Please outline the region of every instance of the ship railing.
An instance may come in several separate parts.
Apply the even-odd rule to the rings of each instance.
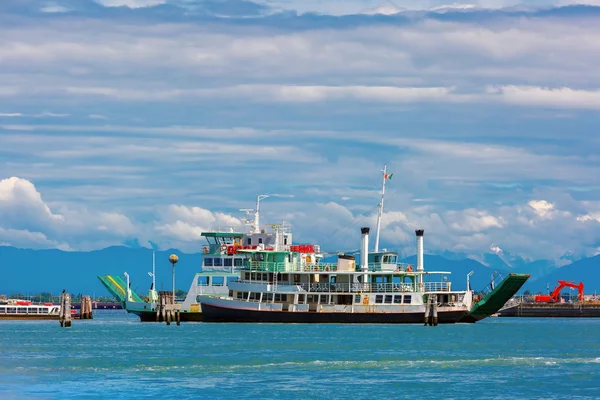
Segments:
[[[368,283],[364,284],[360,283],[304,283],[300,284],[292,281],[277,281],[277,286],[292,286],[301,291],[319,293],[329,292],[334,293],[385,293],[408,292],[413,292],[417,291],[417,284],[407,283]],[[243,283],[264,285],[268,282],[263,281],[248,280],[241,279],[237,282]]]
[[[233,273],[238,272],[244,269],[244,267],[239,265],[237,266],[203,266],[202,268],[202,272],[214,272],[229,273]]]
[[[385,293],[408,292],[415,292],[415,285],[407,283],[368,283],[364,284],[360,283],[312,283],[298,285],[303,291],[321,293],[325,292],[338,293]]]
[[[449,292],[451,287],[451,283],[449,282],[423,282],[423,290],[426,292]]]
[[[504,279],[505,277],[504,275],[496,271],[495,270],[493,274],[492,274],[490,283],[482,290],[480,292],[481,296],[485,296],[495,289]]]
[[[255,271],[276,272],[286,272],[285,267],[285,262],[258,261],[249,260],[247,265],[245,269],[247,271]]]
[[[383,270],[387,271],[404,272],[411,272],[416,271],[416,267],[411,264],[405,263],[383,263],[380,262],[376,263],[368,263],[368,270],[372,272],[378,272]],[[360,271],[360,267],[358,264],[355,270]],[[382,267],[385,266],[385,268]]]
[[[308,264],[303,266],[301,265],[294,265],[289,272],[337,272],[337,264],[333,263],[320,263],[318,264]]]

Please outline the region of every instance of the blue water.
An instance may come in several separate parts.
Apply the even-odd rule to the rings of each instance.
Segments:
[[[71,329],[60,328],[58,321],[20,322],[0,321],[0,399],[141,399],[146,398],[209,399],[328,399],[399,398],[472,399],[477,398],[528,399],[600,398],[600,319],[544,319],[492,318],[478,323],[431,327],[416,325],[296,325],[184,323],[180,326],[139,322],[132,316],[120,311],[96,312],[95,320],[74,320]]]

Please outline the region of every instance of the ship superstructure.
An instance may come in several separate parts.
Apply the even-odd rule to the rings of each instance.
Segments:
[[[450,272],[425,272],[421,262],[415,270],[412,265],[398,263],[397,252],[383,251],[368,253],[369,228],[365,227],[361,229],[362,239],[360,262],[351,254],[339,254],[335,263],[324,263],[318,258],[312,258],[309,252],[299,256],[293,252],[261,249],[240,249],[240,253],[248,254],[248,262],[241,271],[240,279],[230,284],[228,296],[200,296],[204,312],[204,320],[210,322],[299,322],[380,323],[419,323],[430,317],[435,324],[457,322],[467,314],[471,307],[472,291],[452,291],[450,280],[444,279]],[[423,231],[419,230],[417,234],[417,242],[422,244]]]

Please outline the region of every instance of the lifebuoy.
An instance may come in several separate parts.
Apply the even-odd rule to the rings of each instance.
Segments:
[[[236,253],[236,247],[232,245],[227,247],[227,253],[228,255],[232,255]]]
[[[206,254],[208,253],[209,249],[207,246],[204,246],[203,249],[203,253]]]
[[[407,267],[407,271],[409,272],[412,272],[413,270],[412,265],[410,265]]]
[[[223,251],[225,251],[227,249],[227,245],[226,244],[222,244],[221,249]]]

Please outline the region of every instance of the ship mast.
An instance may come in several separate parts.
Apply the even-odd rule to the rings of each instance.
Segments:
[[[379,242],[380,234],[381,220],[384,202],[385,186],[387,178],[387,167],[388,166],[384,165],[384,169],[382,170],[383,174],[383,180],[381,196],[381,200],[379,206],[377,220],[376,236],[375,241],[375,245],[374,252],[379,252]]]
[[[153,252],[152,254],[153,258],[152,265],[152,289],[155,290],[156,290],[155,281],[155,252],[153,248]]]
[[[259,216],[259,214],[260,200],[264,199],[270,196],[270,195],[265,194],[263,195],[259,195],[257,198],[255,213],[254,218],[255,216],[254,224],[254,228],[253,233],[260,233]]]

